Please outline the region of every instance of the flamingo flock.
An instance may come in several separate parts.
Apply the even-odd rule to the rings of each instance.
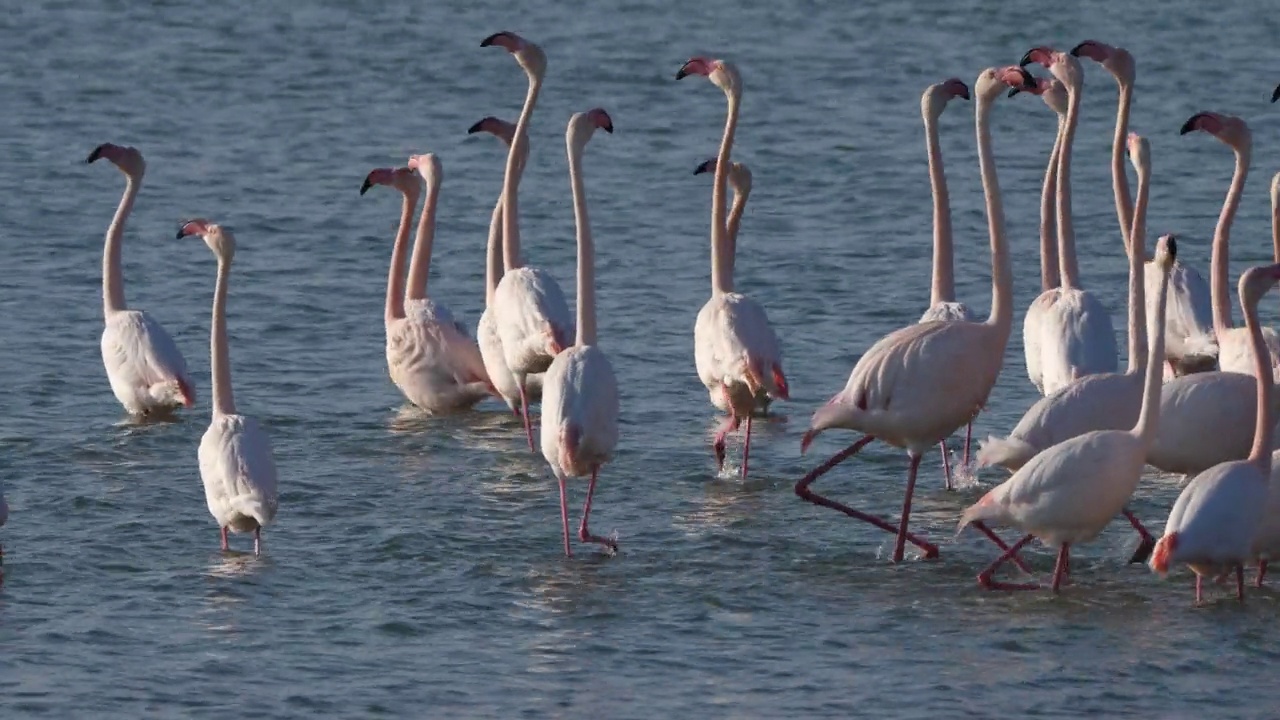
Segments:
[[[1125,49],[1090,40],[1067,50],[1035,46],[1016,64],[986,68],[971,86],[954,77],[927,87],[920,100],[932,197],[933,251],[930,296],[922,318],[870,343],[850,342],[861,353],[844,386],[812,414],[800,443],[801,454],[825,431],[852,430],[852,444],[804,475],[793,488],[801,499],[873,525],[893,536],[892,562],[902,562],[909,543],[926,560],[940,556],[940,546],[910,529],[913,494],[925,452],[940,447],[946,490],[957,489],[946,441],[964,427],[963,467],[1001,467],[1011,475],[958,513],[960,529],[972,527],[999,548],[995,560],[977,575],[982,587],[1012,591],[1040,589],[1043,584],[999,579],[1007,562],[1030,574],[1020,551],[1035,539],[1059,552],[1048,587],[1055,594],[1070,575],[1071,547],[1094,540],[1115,517],[1126,517],[1141,537],[1132,559],[1163,575],[1180,563],[1194,572],[1196,603],[1202,602],[1202,580],[1235,577],[1238,599],[1244,601],[1244,567],[1255,564],[1260,587],[1270,560],[1280,556],[1280,463],[1274,443],[1280,338],[1256,316],[1260,299],[1280,281],[1280,172],[1271,183],[1274,264],[1250,268],[1238,282],[1244,327],[1232,324],[1227,247],[1252,160],[1252,134],[1243,118],[1200,111],[1181,124],[1180,134],[1207,133],[1232,149],[1235,167],[1212,241],[1209,281],[1178,257],[1178,239],[1167,233],[1147,248],[1152,156],[1149,141],[1129,129],[1137,63]],[[520,243],[519,186],[529,158],[529,126],[548,68],[543,48],[513,32],[497,32],[479,44],[504,49],[525,72],[529,88],[515,123],[487,116],[468,130],[497,136],[507,148],[503,184],[492,213],[486,253],[485,303],[474,334],[428,289],[443,168],[434,153],[411,154],[403,165],[368,171],[360,195],[379,185],[399,192],[402,204],[391,250],[384,311],[388,376],[409,403],[431,414],[466,412],[492,396],[518,416],[530,451],[540,451],[558,484],[563,552],[573,556],[567,480],[585,477],[587,486],[576,539],[616,554],[618,541],[591,533],[589,521],[600,473],[613,457],[620,439],[618,382],[597,325],[594,241],[587,206],[583,156],[596,131],[615,132],[613,117],[600,107],[570,116],[565,137],[577,245],[576,314],[552,273],[525,261]],[[729,434],[742,430],[741,464],[732,474],[747,479],[754,421],[792,393],[783,368],[783,344],[763,305],[734,285],[737,240],[753,177],[732,155],[744,86],[734,63],[701,55],[682,64],[674,78],[703,77],[726,95],[726,119],[718,152],[693,171],[711,175],[710,297],[692,319],[694,370],[723,419],[711,443],[717,475],[723,474]],[[1059,119],[1040,192],[1040,292],[1023,317],[1026,376],[1041,396],[1005,435],[985,438],[970,463],[971,423],[983,411],[1002,371],[1014,321],[1013,268],[993,147],[991,116],[1000,97],[1038,95]],[[217,260],[211,327],[211,420],[196,454],[207,501],[226,552],[229,533],[252,533],[255,554],[280,505],[273,451],[265,427],[236,410],[226,327],[229,277],[237,241],[229,229],[205,218],[182,222],[177,238],[200,236]],[[105,159],[125,174],[125,191],[106,233],[103,258],[103,362],[112,392],[128,414],[145,418],[195,406],[197,390],[175,341],[152,316],[126,305],[121,265],[123,228],[138,197],[147,165],[138,149],[106,143],[91,151],[87,163]],[[1086,75],[1082,57],[1103,67],[1117,83],[1118,103],[1111,158],[1115,210],[1128,272],[1127,368],[1121,371],[1111,312],[1082,282],[1075,246],[1071,170]],[[939,138],[941,114],[955,100],[972,100],[991,257],[992,304],[983,319],[956,295],[951,209]],[[877,439],[907,454],[903,504],[897,519],[880,517],[815,492],[815,482]],[[1128,507],[1146,466],[1190,477],[1157,538]],[[1126,159],[1136,172],[1136,193],[1130,194]],[[1005,527],[1021,534],[1010,544],[997,532]],[[0,491],[0,526],[9,511]],[[1048,76],[1034,77],[1027,67],[1041,66]]]

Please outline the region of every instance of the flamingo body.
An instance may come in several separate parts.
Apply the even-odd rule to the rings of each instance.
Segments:
[[[1039,367],[1041,372],[1041,382],[1038,386],[1043,394],[1050,394],[1082,377],[1099,373],[1114,373],[1118,368],[1118,351],[1111,316],[1094,294],[1078,288],[1059,288],[1052,291],[1047,303],[1042,323],[1032,331],[1039,331],[1033,345],[1040,349]]]
[[[108,314],[101,340],[102,357],[113,393],[129,413],[142,415],[157,411],[166,411],[180,406],[191,407],[195,401],[195,390],[189,376],[185,360],[168,332],[146,312],[138,310],[117,310]]]
[[[1251,373],[1253,368],[1253,357],[1249,332],[1245,327],[1221,329],[1217,335],[1219,351],[1218,361],[1220,369],[1226,372]],[[1280,378],[1280,338],[1272,327],[1261,327],[1261,331],[1264,343],[1270,356],[1269,361],[1273,378]]]
[[[709,391],[711,402],[718,408],[744,418],[758,405],[757,396],[761,391],[774,397],[787,394],[785,384],[778,386],[781,375],[781,353],[779,343],[762,306],[740,292],[715,293],[699,311],[695,324],[695,364],[699,377]]]
[[[517,377],[546,371],[557,354],[572,343],[574,324],[562,290],[553,278],[542,269],[529,267],[509,268],[496,287],[493,313],[506,364]]]
[[[1252,545],[1260,527],[1268,499],[1268,480],[1253,462],[1244,459],[1217,465],[1199,474],[1185,487],[1171,510],[1162,538],[1151,560],[1151,568],[1165,574],[1173,563],[1186,563],[1199,575],[1217,575],[1252,557]]]
[[[1166,337],[1166,359],[1174,366],[1176,376],[1214,369],[1218,358],[1218,340],[1214,336],[1210,289],[1205,279],[1193,268],[1178,261],[1170,273],[1168,302],[1165,331]],[[1148,318],[1154,316],[1154,292],[1160,278],[1160,269],[1149,261],[1144,264],[1144,280],[1146,291],[1146,313]]]
[[[544,378],[542,409],[541,450],[556,476],[579,477],[589,476],[602,465],[610,461],[619,436],[618,425],[619,400],[615,375],[607,356],[595,346],[573,346],[555,357]]]
[[[1253,557],[1268,561],[1280,559],[1280,451],[1273,451],[1272,455],[1270,480],[1266,503],[1257,533],[1254,538],[1251,553]]]
[[[239,533],[250,532],[264,528],[272,521],[278,508],[277,489],[277,473],[269,438],[253,418],[237,414],[226,415],[215,413],[202,439],[198,452],[199,466],[208,508],[220,527]]]
[[[1163,384],[1161,399],[1161,420],[1156,440],[1148,455],[1147,462],[1160,470],[1176,474],[1195,475],[1221,463],[1242,459],[1248,456],[1254,436],[1257,401],[1256,382],[1251,374],[1215,371],[1182,376]],[[1276,398],[1272,397],[1273,412],[1280,411]]]
[[[433,314],[430,309],[420,304],[407,312],[405,318],[393,320],[386,325],[386,355],[391,379],[409,401],[429,412],[446,412],[470,407],[490,393],[484,364],[476,343],[459,331],[446,309],[443,314]]]
[[[520,389],[517,380],[507,364],[494,316],[490,308],[486,308],[482,314],[477,327],[477,340],[485,369],[495,389],[510,409],[514,412],[520,412]],[[543,373],[526,375],[526,394],[530,403],[541,402]]]

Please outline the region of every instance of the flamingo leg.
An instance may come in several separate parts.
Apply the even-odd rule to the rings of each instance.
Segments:
[[[859,511],[810,491],[809,486],[817,479],[840,463],[849,458],[876,438],[867,435],[852,444],[809,473],[797,483],[794,490],[797,496],[811,503],[843,512],[851,517],[873,525],[887,532],[896,533],[900,530],[879,517]],[[904,538],[924,550],[926,558],[938,558],[938,550],[936,546],[908,532]]]
[[[987,537],[1003,551],[1009,550],[1009,545],[1006,543],[982,521],[975,521],[969,524]],[[1028,575],[1033,575],[1032,571],[1023,561],[1016,552],[1010,558],[1018,567],[1021,570]]]
[[[954,490],[954,484],[952,478],[948,449],[945,440],[939,442],[939,445],[944,467],[944,486],[946,490]]]
[[[743,480],[746,480],[748,473],[748,463],[751,443],[752,423],[752,416],[748,413],[745,422],[745,430],[744,453],[741,465],[741,476]]]
[[[1058,593],[1062,581],[1066,578],[1069,573],[1069,543],[1063,543],[1060,549],[1052,580],[1051,589],[1054,594]]]
[[[559,486],[560,500],[564,549],[566,557],[572,558],[572,553],[570,545],[569,532],[566,478],[562,473],[557,472],[557,478]]]
[[[592,534],[588,528],[588,521],[599,468],[594,466],[589,483],[581,521],[579,529],[579,541],[596,543],[604,546],[612,552],[617,552],[617,544],[614,540]]]
[[[255,528],[254,533],[254,552],[255,556],[260,555],[261,541],[261,526]]]
[[[1196,572],[1195,577],[1195,605],[1199,606],[1202,602],[1202,576]]]
[[[903,508],[897,533],[896,545],[892,559],[894,563],[902,562],[903,557],[915,483],[919,464],[922,458],[920,454],[909,451],[909,464],[907,486],[905,493]]]
[[[713,445],[713,449],[717,462],[717,472],[722,471],[726,452],[725,447],[727,433],[737,430],[740,424],[740,420],[731,412],[729,419],[723,424],[717,432]]]
[[[220,527],[220,549],[225,552],[229,550],[228,535],[228,527]]]
[[[977,581],[983,588],[995,590],[1035,590],[1040,588],[1039,583],[1018,584],[995,581],[992,576],[999,566],[1016,555],[1019,550],[1033,539],[1034,535],[1028,534],[1014,544],[978,575]]]
[[[536,452],[533,439],[531,424],[529,416],[529,406],[525,384],[525,379],[521,378],[518,384],[520,393],[521,413],[523,423],[527,438],[529,448],[532,452]]]
[[[1146,563],[1150,557],[1156,545],[1156,540],[1147,530],[1136,516],[1126,507],[1122,512],[1132,525],[1136,531],[1140,534],[1141,541],[1128,563]]]
[[[968,467],[970,463],[970,453],[972,434],[972,419],[966,426],[966,433],[964,449],[962,462],[965,467]]]
[[[1244,574],[1243,563],[1237,563],[1235,569],[1236,573],[1237,595],[1238,601],[1243,604],[1245,600],[1244,595]]]
[[[1264,579],[1267,569],[1267,560],[1259,560],[1258,570],[1255,582],[1255,587],[1262,588]],[[0,558],[2,558],[1,554]]]

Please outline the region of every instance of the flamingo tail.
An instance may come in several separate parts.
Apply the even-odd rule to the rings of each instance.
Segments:
[[[1004,438],[990,436],[981,443],[976,458],[978,467],[998,466],[1003,467],[1011,471],[1015,471],[1037,454],[1038,450],[1026,442],[1012,437]]]
[[[789,388],[780,364],[774,364],[772,367],[772,379],[775,386],[775,396],[784,400],[789,400]]]
[[[1178,532],[1173,532],[1165,535],[1157,542],[1149,562],[1151,569],[1163,576],[1168,573],[1173,554],[1176,550],[1178,545]]]
[[[187,378],[179,377],[176,381],[179,392],[179,397],[184,407],[190,408],[194,406],[196,399],[195,389]]]

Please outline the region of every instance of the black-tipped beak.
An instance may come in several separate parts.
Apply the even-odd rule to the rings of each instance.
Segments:
[[[1168,254],[1171,260],[1176,260],[1177,250],[1176,238],[1172,235],[1168,235],[1166,245]]]
[[[1271,98],[1271,102],[1274,103],[1280,98],[1280,84],[1273,91]]]
[[[99,145],[89,154],[87,158],[86,163],[93,163],[100,158],[104,145]],[[1274,96],[1273,99],[1274,102]]]
[[[614,132],[614,128],[611,120],[607,120],[603,125],[599,126],[608,133],[612,134]]]
[[[1035,79],[1024,67],[1020,66],[1020,72],[1023,82],[1023,89],[1025,90],[1035,88]]]
[[[716,163],[716,159],[712,158],[705,161],[698,165],[694,172],[695,175],[710,172],[712,171]]]
[[[484,123],[484,119],[473,124],[468,130],[468,134],[473,134],[480,131]]]
[[[175,239],[181,239],[187,236],[184,231],[188,222],[182,222],[177,231]]]
[[[1033,63],[1032,54],[1035,50],[1034,49],[1026,52],[1019,62],[1019,67],[1025,67],[1025,66]]]
[[[1015,96],[1022,91],[1018,88],[1011,88],[1008,92],[1007,97],[1011,98]]]
[[[498,32],[500,33],[495,33],[487,37],[480,42],[480,47],[487,47],[493,45],[496,39],[504,33]]]
[[[675,74],[675,79],[678,80],[682,79],[688,75],[685,69],[683,67]]]
[[[1194,131],[1196,122],[1201,115],[1197,114],[1188,119],[1181,127],[1179,134],[1184,135]]]
[[[361,187],[360,192],[362,196],[371,188],[373,184],[367,176]]]
[[[1070,50],[1071,56],[1080,57],[1079,50],[1087,44],[1087,42],[1082,42],[1077,45]]]

